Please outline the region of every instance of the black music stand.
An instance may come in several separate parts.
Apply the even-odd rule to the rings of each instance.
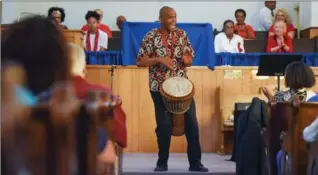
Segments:
[[[301,61],[302,59],[302,55],[289,55],[285,54],[279,55],[261,55],[259,64],[257,76],[276,76],[277,78],[278,87],[278,91],[280,91],[280,76],[284,76],[285,74],[285,70],[288,64],[289,64],[295,61]]]

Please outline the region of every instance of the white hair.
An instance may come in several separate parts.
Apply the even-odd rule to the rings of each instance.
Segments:
[[[83,77],[85,76],[84,72],[86,65],[86,56],[83,48],[78,45],[73,43],[69,43],[68,45],[70,50],[71,66],[71,73],[74,75]]]

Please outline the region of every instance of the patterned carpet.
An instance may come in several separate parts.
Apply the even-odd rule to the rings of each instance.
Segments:
[[[206,153],[202,155],[202,162],[210,171],[206,173],[202,173],[190,172],[188,170],[188,164],[187,155],[182,153],[174,153],[170,154],[168,166],[168,172],[153,172],[154,167],[157,160],[157,154],[147,153],[143,154],[131,153],[124,153],[123,165],[124,175],[151,175],[155,174],[176,175],[183,175],[181,174],[190,175],[206,174],[209,175],[235,175],[235,163],[230,161],[226,161],[231,157],[229,156],[221,156],[216,154]]]

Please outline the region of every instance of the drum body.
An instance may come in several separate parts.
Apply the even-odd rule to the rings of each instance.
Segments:
[[[193,99],[194,93],[194,87],[193,83],[189,80],[185,78],[181,77],[171,77],[164,81],[161,86],[160,90],[161,96],[162,94],[163,101],[167,111],[170,115],[171,116],[172,128],[172,135],[175,136],[182,136],[185,132],[184,117],[184,113],[189,109]]]

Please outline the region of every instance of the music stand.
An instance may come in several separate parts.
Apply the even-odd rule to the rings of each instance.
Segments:
[[[285,74],[285,70],[288,64],[289,64],[295,61],[301,61],[302,59],[302,55],[281,55],[277,54],[279,55],[261,55],[259,64],[257,76],[276,76],[277,78],[278,87],[278,91],[280,91],[280,76],[284,76]]]

